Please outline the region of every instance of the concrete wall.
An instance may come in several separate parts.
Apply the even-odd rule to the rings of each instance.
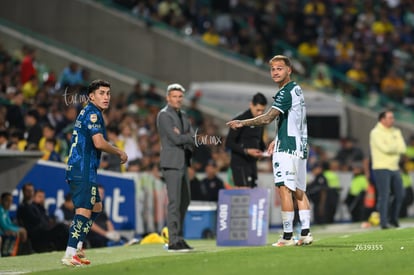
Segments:
[[[199,46],[194,42],[166,31],[155,29],[150,30],[143,23],[125,15],[104,7],[94,1],[76,0],[67,1],[45,0],[16,0],[12,1],[0,1],[0,17],[51,38],[75,47],[109,61],[165,82],[180,82],[187,86],[191,81],[227,80],[260,83],[272,83],[268,73],[234,60],[220,56],[215,52]]]

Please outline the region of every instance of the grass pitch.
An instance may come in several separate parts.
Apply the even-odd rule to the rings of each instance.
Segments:
[[[37,274],[111,274],[115,275],[130,274],[156,274],[185,275],[223,274],[247,275],[258,274],[341,274],[414,274],[414,225],[412,219],[402,223],[402,227],[397,229],[380,230],[377,228],[361,229],[359,224],[344,224],[311,228],[315,239],[312,245],[301,247],[271,247],[271,243],[278,239],[279,235],[275,233],[268,235],[268,245],[257,247],[217,247],[214,240],[189,240],[190,245],[195,246],[195,251],[190,253],[169,253],[159,244],[138,245],[87,250],[88,257],[93,263],[89,266],[71,268],[63,266],[59,262],[64,252],[56,252],[14,257],[0,258],[0,274],[20,274],[24,273]]]

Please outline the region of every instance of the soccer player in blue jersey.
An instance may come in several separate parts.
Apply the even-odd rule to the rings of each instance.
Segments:
[[[75,216],[69,230],[69,238],[65,255],[61,260],[62,264],[69,266],[74,266],[86,264],[90,264],[82,249],[83,242],[90,229],[93,222],[102,210],[102,202],[99,196],[96,177],[102,151],[112,154],[118,155],[121,163],[125,163],[128,158],[125,152],[111,145],[106,139],[106,132],[102,112],[108,109],[111,97],[110,90],[110,84],[102,80],[93,80],[88,87],[88,103],[81,111],[75,121],[66,173],[66,179],[70,186],[70,190],[75,208]]]
[[[284,246],[291,246],[296,244],[293,237],[294,201],[293,203],[292,195],[296,198],[298,206],[301,225],[301,232],[297,244],[300,245],[313,243],[313,238],[310,232],[310,204],[305,192],[306,190],[306,162],[308,150],[307,139],[307,126],[305,101],[301,87],[295,82],[291,80],[290,75],[292,71],[291,61],[288,57],[281,55],[276,55],[269,62],[271,76],[274,82],[278,84],[279,89],[274,98],[274,102],[267,112],[254,118],[242,120],[234,120],[227,123],[232,129],[236,129],[246,126],[260,126],[268,124],[276,119],[277,129],[277,133],[275,139],[269,146],[267,150],[269,154],[273,153],[272,162],[273,162],[274,182],[279,189],[281,198],[282,218],[284,232],[280,239],[272,245],[277,247]]]

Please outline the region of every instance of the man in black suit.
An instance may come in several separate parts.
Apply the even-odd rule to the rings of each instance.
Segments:
[[[264,128],[261,126],[252,126],[248,127],[244,127],[236,129],[235,130],[230,128],[226,141],[226,147],[231,150],[231,161],[230,165],[232,172],[234,184],[240,187],[248,187],[252,188],[257,186],[257,160],[262,156],[266,146],[263,139]],[[243,120],[252,118],[263,114],[266,108],[267,100],[265,96],[261,93],[257,93],[253,97],[249,105],[249,109],[233,119],[236,120]]]

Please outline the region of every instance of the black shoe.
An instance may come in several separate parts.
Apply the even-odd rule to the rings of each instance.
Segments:
[[[174,244],[169,244],[168,248],[168,252],[189,252],[190,250],[189,248],[185,247],[183,243],[182,242],[178,242]]]
[[[179,242],[182,243],[182,246],[190,250],[194,250],[194,248],[189,245],[184,241],[186,240],[183,240]]]
[[[390,224],[395,227],[397,228],[401,226],[399,224],[398,221],[390,221]]]
[[[391,228],[387,225],[381,225],[381,228],[384,229],[389,229]]]

